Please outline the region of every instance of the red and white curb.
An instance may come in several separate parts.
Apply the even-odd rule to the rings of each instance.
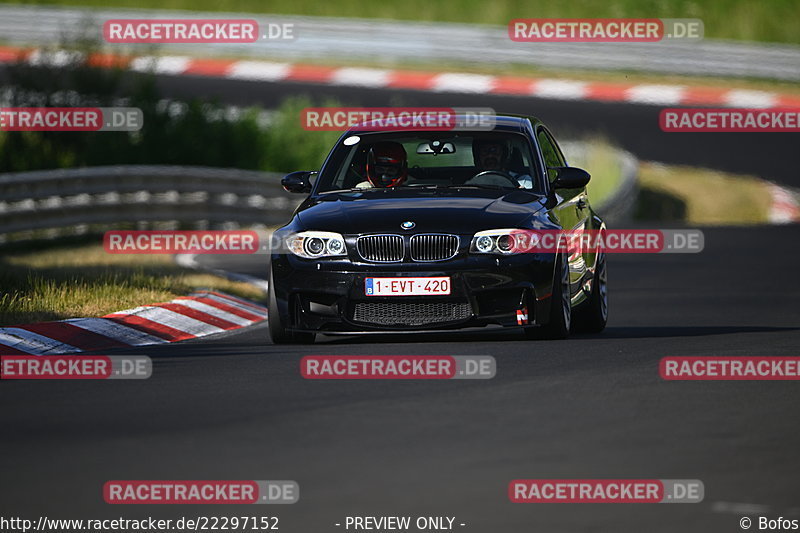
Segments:
[[[268,309],[250,301],[223,293],[211,291],[200,291],[186,297],[179,297],[169,302],[144,306],[103,316],[99,318],[81,318],[0,328],[0,355],[52,355],[160,344],[201,337],[248,326],[266,320]]]
[[[800,222],[800,203],[796,197],[791,191],[770,182],[769,186],[772,203],[771,202],[769,217],[770,222],[774,224],[787,224]]]
[[[263,82],[295,82],[354,87],[416,90],[438,92],[526,96],[562,100],[580,100],[654,105],[713,106],[748,108],[800,108],[800,96],[781,94],[775,92],[718,87],[696,87],[679,85],[614,83],[446,72],[442,73],[419,71],[350,67],[333,67],[292,63],[204,58],[195,58],[188,56],[153,56],[125,57],[106,54],[95,54],[89,57],[89,63],[98,66],[118,66],[136,71],[170,75],[188,75]],[[44,55],[40,50],[0,47],[0,63],[10,63],[22,60],[32,64],[64,65],[72,55],[64,51]]]

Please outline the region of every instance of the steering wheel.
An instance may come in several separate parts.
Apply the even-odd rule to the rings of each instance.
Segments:
[[[468,180],[465,185],[473,184],[480,185],[495,185],[502,186],[502,184],[496,182],[496,180],[488,179],[490,180],[480,180],[480,178],[491,176],[496,176],[508,181],[514,188],[519,188],[519,183],[515,178],[506,172],[498,170],[487,170],[480,172]],[[479,180],[476,183],[475,180]]]

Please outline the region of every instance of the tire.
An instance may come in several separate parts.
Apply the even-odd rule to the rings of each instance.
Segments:
[[[270,275],[268,287],[268,327],[271,339],[274,344],[313,344],[315,339],[315,333],[300,333],[288,331],[283,324],[278,310],[277,299],[275,295],[272,275]]]
[[[608,315],[608,298],[607,265],[606,256],[604,253],[599,256],[596,270],[596,274],[589,299],[576,308],[573,314],[573,330],[577,332],[590,333],[598,333],[603,331],[606,326]]]
[[[569,271],[564,265],[566,260],[562,254],[556,262],[554,273],[554,281],[552,291],[549,316],[548,322],[540,326],[526,329],[525,333],[528,338],[553,340],[566,339],[569,335],[571,323],[571,313]]]

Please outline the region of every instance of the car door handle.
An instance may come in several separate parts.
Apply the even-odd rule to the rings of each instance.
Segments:
[[[576,205],[578,209],[585,209],[587,206],[588,205],[584,199],[579,199]]]

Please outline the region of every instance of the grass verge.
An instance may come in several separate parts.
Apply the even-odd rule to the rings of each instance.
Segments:
[[[643,162],[640,166],[640,193],[636,216],[639,220],[650,220],[684,222],[691,225],[745,225],[768,223],[771,198],[766,181],[753,176],[730,174],[712,170],[681,166],[671,166],[650,162]]]
[[[141,305],[167,301],[200,288],[220,290],[242,297],[257,300],[264,298],[261,291],[250,285],[176,266],[169,255],[108,255],[100,244],[85,245],[49,247],[43,250],[9,253],[0,259],[0,326],[81,317],[95,317]]]
[[[587,187],[592,204],[596,206],[601,205],[618,187],[622,178],[622,165],[618,153],[618,149],[605,139],[601,137],[595,137],[583,141],[579,144],[573,142],[567,143],[562,143],[562,149],[569,165],[587,170],[593,176]]]

